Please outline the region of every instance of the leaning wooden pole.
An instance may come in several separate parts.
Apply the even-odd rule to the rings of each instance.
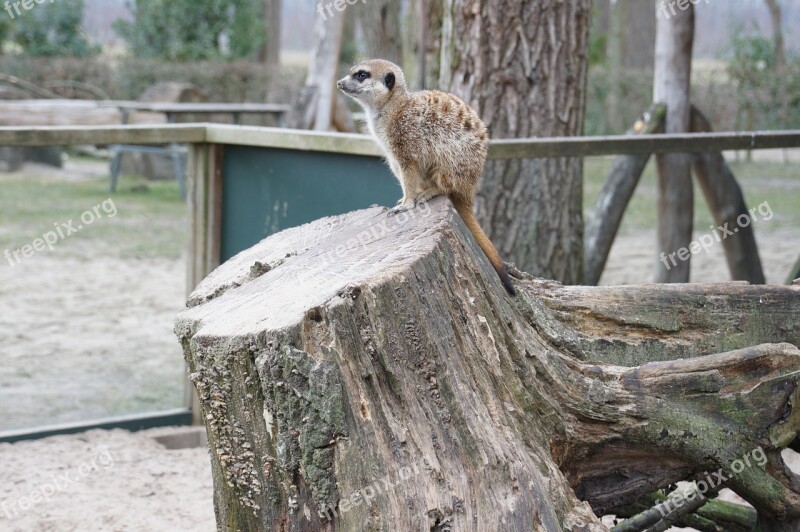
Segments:
[[[726,484],[750,502],[771,530],[793,530],[800,522],[800,488],[780,456],[800,428],[798,385],[800,381],[800,286],[753,287],[743,283],[602,288],[564,286],[515,272],[519,297],[508,298],[488,262],[447,200],[442,198],[390,219],[381,207],[325,219],[273,235],[219,267],[199,285],[175,323],[208,426],[218,527],[223,530],[605,530],[595,515],[683,479],[704,480],[712,471],[733,471]]]
[[[754,207],[751,213],[744,199],[743,192],[721,153],[697,153],[693,155],[693,164],[695,176],[708,204],[716,225],[710,233],[706,232],[706,239],[713,244],[721,241],[732,279],[747,281],[754,284],[762,284],[766,283],[752,224],[754,215],[759,216]],[[692,133],[708,133],[713,131],[710,122],[697,108],[692,106]]]
[[[585,241],[583,279],[583,285],[598,285],[628,204],[638,184],[642,174],[650,158],[650,154],[631,154],[616,157],[601,188],[600,193],[591,212],[587,218],[585,229]],[[632,128],[628,130],[627,135],[662,133],[664,124],[665,106],[654,103],[636,122]]]

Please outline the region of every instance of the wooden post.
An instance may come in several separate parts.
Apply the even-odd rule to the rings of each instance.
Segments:
[[[186,293],[188,297],[208,274],[220,264],[222,199],[222,166],[223,146],[218,144],[197,143],[189,146],[187,177],[187,200],[189,212],[189,231]],[[192,410],[192,423],[196,425],[202,424],[200,408],[196,392],[187,378],[185,389],[185,405]]]
[[[693,193],[691,173],[691,156],[683,153],[657,155],[658,181],[658,206],[657,249],[655,282],[689,282],[690,256],[688,249],[692,240],[693,218]],[[661,0],[656,0],[657,9],[655,74],[654,79],[654,102],[665,104],[667,108],[665,127],[665,133],[684,133],[690,130],[690,87],[694,26],[694,4],[688,3],[682,8],[674,3],[668,6]]]

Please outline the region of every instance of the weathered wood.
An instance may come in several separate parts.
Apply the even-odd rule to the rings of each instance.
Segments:
[[[798,259],[794,266],[793,266],[787,279],[786,284],[793,284],[794,281],[800,281],[800,256]]]
[[[60,146],[83,145],[138,144],[159,144],[204,142],[206,138],[206,126],[199,124],[160,124],[148,126],[137,125],[121,126],[56,126],[34,127],[0,127],[0,146]]]
[[[752,216],[749,212],[741,188],[721,153],[694,153],[693,158],[694,174],[708,204],[717,226],[735,230],[736,234],[732,237],[721,240],[732,279],[747,281],[754,284],[765,284],[765,278],[752,225]],[[712,132],[711,122],[693,105],[691,119],[692,132]],[[746,224],[739,223],[741,216],[750,221]]]
[[[0,125],[37,127],[42,126],[76,126],[80,125],[89,126],[116,125],[121,123],[122,117],[121,111],[108,103],[88,100],[75,100],[49,99],[47,100],[0,100]],[[131,117],[130,123],[139,124],[162,124],[167,121],[163,115],[155,113],[141,113]]]
[[[691,153],[724,151],[742,149],[764,149],[794,147],[800,146],[800,130],[773,132],[732,132],[708,134],[675,134],[630,136],[529,138],[493,140],[490,148],[489,157],[494,159],[609,155],[626,154],[645,154],[682,152]]]
[[[368,135],[328,133],[249,126],[238,127],[224,124],[154,124],[147,126],[82,126],[0,127],[0,145],[13,146],[35,146],[119,143],[126,144],[186,143],[207,141],[251,146],[328,151],[341,151],[345,153],[379,156],[380,151]],[[676,151],[715,151],[739,149],[764,149],[800,147],[800,131],[782,131],[778,132],[752,132],[673,135],[657,135],[528,139],[496,139],[491,142],[489,157],[497,159],[603,155],[665,153]]]
[[[701,532],[752,532],[757,523],[756,511],[751,507],[716,499],[711,499],[693,513],[682,516],[678,521],[678,526],[693,528]],[[610,512],[620,518],[625,518],[635,516],[664,502],[668,497],[660,490],[640,499],[626,506],[615,508]]]
[[[605,530],[581,498],[601,512],[683,479],[701,479],[759,447],[768,461],[738,473],[727,484],[762,512],[788,527],[798,524],[800,500],[794,478],[783,467],[780,452],[793,438],[800,424],[797,412],[800,350],[789,344],[800,336],[800,287],[751,287],[743,284],[700,286],[568,287],[515,272],[520,297],[508,298],[489,264],[446,199],[442,198],[393,218],[377,207],[323,220],[275,234],[219,267],[200,284],[176,323],[209,432],[218,524],[222,530],[573,530]],[[664,360],[630,367],[601,363],[628,351],[627,359]],[[736,319],[744,328],[742,335],[731,334]]]
[[[208,125],[208,141],[215,143],[290,149],[306,151],[316,151],[336,153],[345,153],[353,155],[381,156],[380,148],[370,136],[356,134],[291,130],[250,126],[240,126]]]
[[[619,155],[614,161],[605,180],[593,209],[587,218],[585,230],[583,284],[590,285],[598,284],[627,206],[650,158],[650,153],[640,155]],[[656,104],[643,114],[629,131],[627,135],[652,134],[663,129],[665,106]]]
[[[650,532],[663,532],[672,526],[678,525],[683,518],[697,510],[708,502],[706,495],[714,495],[721,488],[717,487],[711,492],[701,493],[694,483],[686,490],[677,489],[666,498],[654,507],[644,511],[627,519],[620,524],[612,528],[612,532],[640,532],[646,530]]]
[[[688,153],[657,154],[658,191],[657,254],[655,265],[655,282],[688,282],[690,278],[690,255],[685,260],[668,262],[663,258],[691,245],[692,238],[694,205],[693,200],[693,186],[691,172],[691,159]],[[654,77],[653,102],[666,104],[665,133],[684,133],[690,131],[690,110],[691,66],[694,35],[695,13],[693,3],[683,7],[671,16],[665,12],[659,12],[656,24],[656,55]]]

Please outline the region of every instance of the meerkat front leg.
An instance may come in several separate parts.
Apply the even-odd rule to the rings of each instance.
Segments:
[[[407,195],[407,191],[403,176],[402,170],[400,164],[393,158],[388,158],[389,165],[392,172],[400,184],[403,194],[403,196],[396,203],[397,207],[405,203]]]

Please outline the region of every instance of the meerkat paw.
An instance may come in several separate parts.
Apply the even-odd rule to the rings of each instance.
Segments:
[[[431,188],[419,194],[414,200],[414,207],[427,202],[443,194],[441,190],[437,188]]]
[[[397,202],[396,206],[388,210],[387,214],[390,216],[403,212],[411,208],[415,205],[413,201],[405,195]]]
[[[413,205],[398,204],[394,207],[388,210],[387,213],[388,216],[392,216],[408,210],[412,208]]]

